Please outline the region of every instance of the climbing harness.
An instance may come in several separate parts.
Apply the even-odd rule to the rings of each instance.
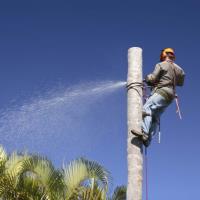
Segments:
[[[153,87],[146,85],[145,84],[145,80],[143,80],[143,99],[145,104],[146,102],[149,97],[149,95],[147,93],[147,88],[151,88],[150,89]]]
[[[145,84],[145,80],[142,81],[144,82],[133,82],[129,84],[127,84],[126,89],[127,87],[127,91],[131,89],[134,89],[139,95],[143,97],[144,105],[145,103],[148,99],[150,95],[148,95],[147,90],[148,89],[152,90],[152,86],[149,86]],[[157,121],[159,129],[158,136],[158,142],[160,145],[161,141],[161,134],[160,121],[160,117]],[[140,94],[139,88],[142,88],[142,94]]]

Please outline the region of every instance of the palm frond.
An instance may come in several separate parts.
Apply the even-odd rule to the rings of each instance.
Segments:
[[[83,181],[85,181],[86,178],[88,178],[88,173],[86,165],[79,159],[71,162],[70,163],[67,167],[63,167],[63,176],[65,185],[66,187],[68,197],[69,195],[70,197],[71,193],[75,192],[76,188],[78,188]]]
[[[21,155],[16,152],[13,152],[9,157],[6,163],[6,173],[9,174],[13,174],[11,175],[16,176],[21,173],[22,169],[23,169],[22,166],[23,160],[24,160],[29,156],[25,155]]]
[[[56,170],[51,162],[46,158],[37,155],[33,155],[28,158],[29,159],[24,160],[23,165],[23,171],[24,169],[23,176],[25,176],[31,178],[36,182],[45,190],[46,194],[50,197],[62,195],[64,194],[63,187],[64,187],[62,179],[62,175],[60,171]],[[53,198],[56,199],[56,197]]]
[[[126,186],[118,186],[120,187],[116,187],[116,189],[115,189],[113,194],[111,200],[126,200]]]
[[[7,160],[7,156],[6,152],[2,146],[0,146],[0,163],[3,162],[5,162]]]
[[[110,175],[108,171],[103,167],[97,163],[96,162],[87,160],[83,158],[81,158],[73,161],[67,166],[63,168],[63,172],[64,182],[66,186],[66,194],[68,198],[80,194],[84,192],[82,189],[89,187],[93,190],[95,185],[96,185],[106,193],[107,192]],[[81,187],[84,186],[86,187]]]
[[[99,187],[96,183],[95,186],[93,188],[89,187],[84,187],[84,189],[82,193],[80,193],[80,199],[85,200],[106,200],[106,190],[105,192],[104,188]]]
[[[3,147],[1,145],[0,148],[0,179],[3,174],[5,170],[5,166],[7,159],[7,155]]]
[[[89,173],[89,178],[91,178],[98,181],[99,184],[104,188],[108,188],[108,184],[111,184],[112,180],[110,173],[102,166],[98,163],[94,161],[90,161],[86,159],[82,158],[81,159],[81,160],[86,166]]]

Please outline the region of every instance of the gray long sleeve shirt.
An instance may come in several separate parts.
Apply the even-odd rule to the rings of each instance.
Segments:
[[[157,64],[156,65],[154,71],[146,77],[146,81],[151,85],[153,85],[153,92],[159,93],[160,94],[170,101],[174,98],[175,94],[176,86],[183,86],[184,82],[185,74],[182,68],[176,64],[168,61],[164,61]]]

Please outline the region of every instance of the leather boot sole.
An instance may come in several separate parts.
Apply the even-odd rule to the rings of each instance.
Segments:
[[[147,141],[148,139],[148,135],[142,132],[138,131],[134,129],[132,129],[131,132],[132,134],[142,139],[142,141]]]

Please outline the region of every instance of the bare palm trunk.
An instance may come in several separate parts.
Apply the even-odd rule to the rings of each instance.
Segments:
[[[142,172],[143,166],[142,147],[142,143],[136,137],[131,134],[132,129],[141,130],[142,112],[142,88],[133,84],[134,88],[130,88],[128,91],[128,128],[127,153],[128,169],[128,173],[127,196],[127,200],[142,200]],[[133,47],[128,50],[128,71],[127,86],[131,83],[139,82],[140,84],[142,81],[142,49],[137,47]]]

